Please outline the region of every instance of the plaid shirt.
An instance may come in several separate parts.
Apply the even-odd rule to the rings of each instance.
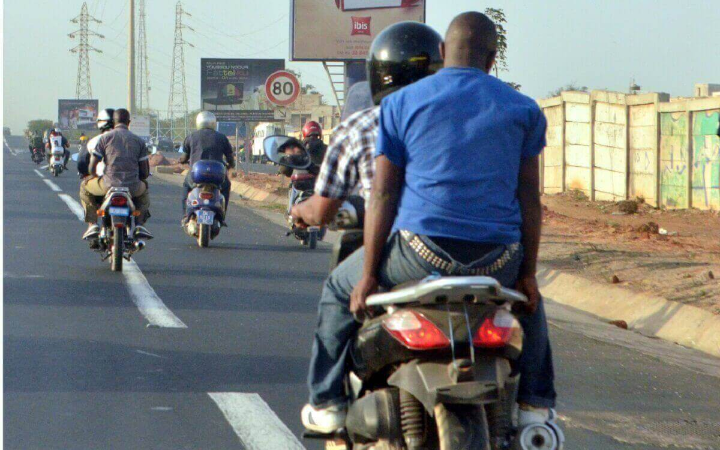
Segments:
[[[359,193],[368,201],[375,168],[374,159],[374,153],[379,131],[379,119],[380,107],[375,107],[355,113],[337,127],[334,132],[324,159],[318,179],[315,186],[315,192],[324,197],[334,199],[346,199],[350,194]]]

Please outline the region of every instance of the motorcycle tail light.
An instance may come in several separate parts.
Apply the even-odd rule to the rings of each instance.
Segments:
[[[111,198],[110,203],[113,206],[126,206],[127,204],[127,198],[122,196],[116,196]]]
[[[201,199],[205,200],[209,200],[213,199],[214,196],[213,193],[201,193],[200,196]]]
[[[513,335],[520,327],[519,323],[515,317],[509,312],[505,310],[498,310],[494,315],[485,319],[477,330],[473,338],[473,344],[478,347],[491,348],[498,348],[506,346],[509,342]]]
[[[450,346],[450,341],[445,335],[437,326],[420,314],[409,310],[401,310],[394,313],[387,318],[383,320],[383,327],[398,341],[406,347],[412,350],[429,350],[443,348]]]

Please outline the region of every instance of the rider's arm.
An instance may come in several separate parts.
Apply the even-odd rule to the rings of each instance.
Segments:
[[[182,150],[183,150],[180,156],[179,161],[180,164],[184,164],[188,162],[191,154],[190,136],[187,136],[183,142],[182,146]]]
[[[139,176],[140,180],[145,180],[149,177],[150,173],[149,157],[149,153],[147,147],[145,143],[143,143],[139,155]]]
[[[63,135],[62,140],[62,146],[66,149],[70,147],[69,142]]]
[[[292,215],[304,223],[311,226],[324,226],[332,221],[343,202],[342,199],[329,198],[316,194],[307,200],[293,207],[292,211]]]
[[[235,157],[232,147],[228,139],[222,134],[223,148],[223,152],[228,165],[230,168],[234,168],[236,166]]]

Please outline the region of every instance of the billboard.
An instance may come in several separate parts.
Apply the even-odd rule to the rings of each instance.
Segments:
[[[235,137],[244,138],[246,134],[246,126],[233,122],[218,122],[217,127],[217,131],[229,137]]]
[[[291,0],[291,59],[299,61],[341,61],[364,60],[375,36],[390,25],[404,21],[412,21],[425,22],[426,0]]]
[[[257,122],[278,120],[275,116],[275,110],[265,97],[265,82],[270,75],[285,68],[285,61],[281,59],[212,59],[202,58],[201,63],[201,109],[211,111],[216,115],[218,122]]]
[[[99,105],[98,99],[61,99],[58,102],[58,123],[61,129],[72,130],[78,129],[85,130],[95,129]]]
[[[140,137],[145,138],[149,138],[151,135],[151,122],[150,117],[146,116],[134,116],[131,121],[129,129],[135,134]]]

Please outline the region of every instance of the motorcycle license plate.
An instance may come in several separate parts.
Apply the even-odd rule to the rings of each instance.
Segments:
[[[201,211],[197,211],[196,215],[198,224],[212,225],[214,221],[214,217],[215,213],[212,211],[199,210]]]
[[[109,210],[109,214],[112,216],[121,216],[125,217],[129,216],[129,209],[127,208],[115,207],[110,207]]]

